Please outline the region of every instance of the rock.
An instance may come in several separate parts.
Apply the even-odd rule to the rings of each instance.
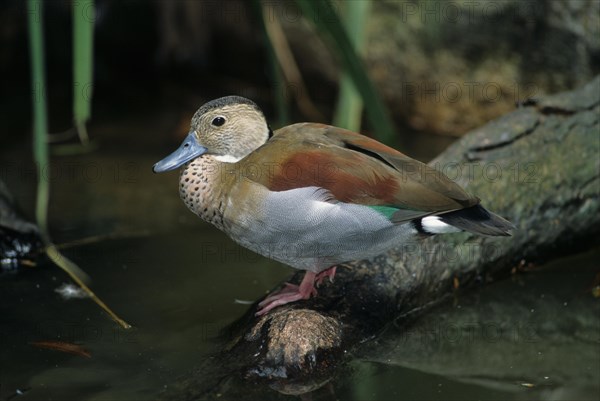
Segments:
[[[33,265],[36,257],[42,246],[39,230],[36,225],[28,221],[18,212],[12,196],[3,182],[0,179],[0,272],[13,270],[17,269],[23,265]]]

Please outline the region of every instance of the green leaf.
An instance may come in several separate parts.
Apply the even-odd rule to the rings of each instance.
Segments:
[[[337,107],[334,115],[333,122],[334,125],[354,131],[359,133],[361,126],[362,114],[363,106],[362,99],[356,88],[352,77],[345,71],[341,75]],[[366,24],[370,10],[371,1],[351,1],[345,3],[345,11],[343,15],[344,23],[346,31],[357,53],[361,54],[366,38]]]
[[[366,110],[367,116],[379,139],[384,142],[391,143],[395,138],[393,124],[382,101],[367,74],[362,62],[356,53],[348,35],[330,1],[326,0],[296,0],[303,12],[305,17],[313,22],[319,31],[326,33],[329,37],[342,63],[344,70],[349,74],[362,98]]]
[[[28,0],[27,4],[28,10],[28,22],[30,49],[32,92],[34,159],[37,165],[37,179],[36,218],[45,247],[46,256],[51,260],[71,277],[88,295],[96,303],[124,328],[132,328],[129,324],[116,315],[104,302],[97,297],[85,283],[89,278],[85,272],[61,253],[51,241],[48,230],[47,217],[50,184],[48,172],[49,164],[47,103],[45,95],[46,81],[44,68],[45,62],[43,35],[43,10],[44,0]]]
[[[277,118],[276,127],[283,127],[289,123],[289,106],[283,89],[286,85],[286,83],[281,70],[277,59],[275,50],[267,32],[264,19],[265,17],[262,3],[258,0],[252,2],[254,10],[260,24],[264,43],[267,50],[267,54],[269,65],[270,75],[272,82],[274,94]]]
[[[43,172],[49,168],[49,160],[47,140],[48,125],[46,95],[45,58],[43,40],[43,8],[44,2],[40,0],[28,0],[28,19],[30,50],[32,95],[34,159],[37,165],[38,175],[36,205],[36,220],[43,237],[47,239],[47,208],[49,196],[49,183],[47,177]]]
[[[95,14],[94,0],[77,0],[72,3],[73,9],[73,106],[74,123],[81,141],[85,146],[90,141],[87,134],[86,123],[91,116],[91,103],[93,88],[93,38]]]

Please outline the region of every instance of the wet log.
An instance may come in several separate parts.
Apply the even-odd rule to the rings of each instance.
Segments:
[[[334,283],[322,285],[316,298],[277,308],[265,316],[255,318],[256,304],[229,331],[229,339],[222,353],[204,362],[193,375],[179,383],[165,398],[181,399],[214,398],[229,390],[228,397],[243,396],[230,391],[255,391],[256,386],[228,386],[229,380],[264,381],[271,387],[286,394],[301,394],[326,383],[349,351],[376,335],[391,321],[400,316],[414,316],[456,291],[493,281],[559,255],[564,255],[599,243],[600,227],[599,171],[600,93],[600,76],[581,89],[531,101],[512,112],[468,134],[430,163],[480,198],[485,206],[512,221],[518,228],[510,238],[479,237],[466,233],[441,235],[425,239],[420,243],[401,246],[372,260],[353,262],[339,269]],[[290,281],[299,282],[302,274],[298,273]]]

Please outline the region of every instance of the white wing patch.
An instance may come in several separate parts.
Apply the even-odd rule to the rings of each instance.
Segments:
[[[424,231],[433,234],[438,234],[458,232],[463,231],[455,227],[445,223],[437,216],[427,216],[420,221]]]

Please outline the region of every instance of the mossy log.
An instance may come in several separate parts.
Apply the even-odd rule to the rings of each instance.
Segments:
[[[600,76],[582,88],[529,102],[510,113],[468,134],[430,163],[482,199],[485,206],[512,221],[517,227],[512,237],[502,238],[477,237],[466,233],[435,236],[424,240],[418,245],[402,246],[372,260],[353,262],[339,269],[334,283],[322,285],[316,298],[283,306],[262,317],[254,317],[256,304],[230,328],[222,353],[206,361],[191,375],[166,394],[166,398],[188,399],[216,397],[225,391],[226,382],[235,377],[253,381],[266,381],[268,385],[284,393],[303,393],[324,384],[344,359],[344,354],[380,332],[385,325],[399,316],[416,316],[428,307],[456,291],[497,279],[553,257],[597,244],[600,225],[599,173],[600,169]],[[290,281],[299,283],[302,273],[298,273]]]

